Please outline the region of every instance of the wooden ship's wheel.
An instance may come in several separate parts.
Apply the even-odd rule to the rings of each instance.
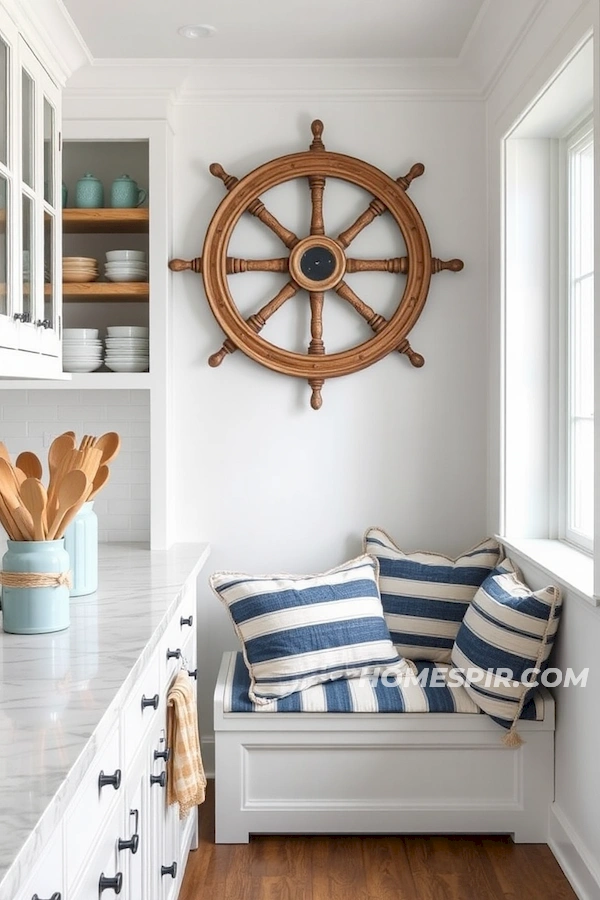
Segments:
[[[463,267],[463,261],[432,258],[428,235],[421,217],[406,193],[412,181],[423,174],[424,166],[417,162],[406,175],[394,180],[375,167],[356,158],[326,150],[322,141],[323,123],[316,119],[311,126],[313,137],[309,150],[270,160],[241,179],[227,174],[219,163],[210,165],[211,174],[222,180],[228,192],[214,214],[206,235],[202,256],[189,261],[174,258],[169,264],[174,271],[191,270],[202,274],[206,295],[214,316],[227,337],[220,350],[209,357],[209,366],[218,367],[227,355],[239,349],[255,361],[277,372],[307,379],[312,390],[311,405],[316,410],[322,406],[321,392],[325,379],[353,373],[375,363],[394,350],[406,355],[415,368],[424,365],[424,357],[413,350],[406,338],[422,312],[428,293],[431,275],[446,269],[458,273]],[[306,355],[281,348],[263,339],[259,334],[271,316],[301,290],[308,292],[311,314],[311,336]],[[368,323],[375,335],[355,348],[329,354],[325,350],[322,315],[326,290],[333,290]],[[259,196],[274,187],[296,178],[308,179],[312,208],[310,235],[301,238],[288,229],[266,209]],[[344,180],[365,189],[374,198],[352,225],[335,237],[326,235],[323,213],[323,197],[328,176]],[[376,271],[407,275],[404,290],[396,311],[388,320],[376,312],[345,282],[345,274]],[[227,256],[233,230],[245,211],[256,217],[278,237],[290,253],[278,259],[244,259]],[[407,256],[388,259],[357,259],[346,254],[358,234],[386,210],[392,215],[405,241]],[[229,290],[227,275],[256,271],[286,273],[290,278],[277,295],[246,320],[238,310]]]

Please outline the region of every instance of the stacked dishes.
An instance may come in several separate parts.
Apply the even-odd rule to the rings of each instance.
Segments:
[[[144,372],[149,370],[149,347],[148,328],[139,326],[112,326],[107,328],[105,365],[114,372]]]
[[[73,257],[63,257],[63,282],[68,283],[76,283],[97,281],[99,275],[97,259],[93,258]]]
[[[96,371],[103,363],[103,345],[102,340],[98,339],[98,329],[75,328],[63,330],[63,365],[64,371],[74,373],[86,373]]]
[[[148,268],[146,256],[146,252],[137,250],[113,250],[106,253],[107,261],[105,265],[105,273],[108,280],[114,282],[146,282],[148,279]]]

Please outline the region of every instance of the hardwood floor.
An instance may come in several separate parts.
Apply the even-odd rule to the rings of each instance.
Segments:
[[[201,812],[201,835],[199,849],[191,853],[179,900],[578,900],[549,849],[546,845],[514,845],[509,837],[371,837],[255,837],[246,845],[214,845],[214,802],[212,788]]]

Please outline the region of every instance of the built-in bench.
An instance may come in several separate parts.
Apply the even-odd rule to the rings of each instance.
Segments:
[[[504,730],[478,709],[462,686],[448,684],[448,666],[418,663],[418,679],[394,685],[379,680],[351,679],[319,685],[259,708],[248,699],[249,678],[241,653],[229,652],[223,656],[214,698],[216,769],[216,843],[246,843],[250,834],[391,833],[510,833],[517,842],[545,842],[554,778],[554,703],[548,691],[542,687],[526,707],[518,729],[525,743],[516,750],[502,745]]]

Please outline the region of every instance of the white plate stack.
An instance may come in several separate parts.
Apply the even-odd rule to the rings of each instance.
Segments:
[[[114,372],[147,372],[149,367],[149,331],[147,327],[137,326],[112,326],[107,328],[105,365]]]
[[[105,265],[105,273],[108,280],[114,282],[148,282],[148,271],[147,256],[145,251],[133,250],[113,250],[106,253],[107,261]]]
[[[103,342],[98,337],[98,329],[81,328],[63,329],[63,371],[74,373],[87,373],[92,372],[100,368],[103,362]]]

